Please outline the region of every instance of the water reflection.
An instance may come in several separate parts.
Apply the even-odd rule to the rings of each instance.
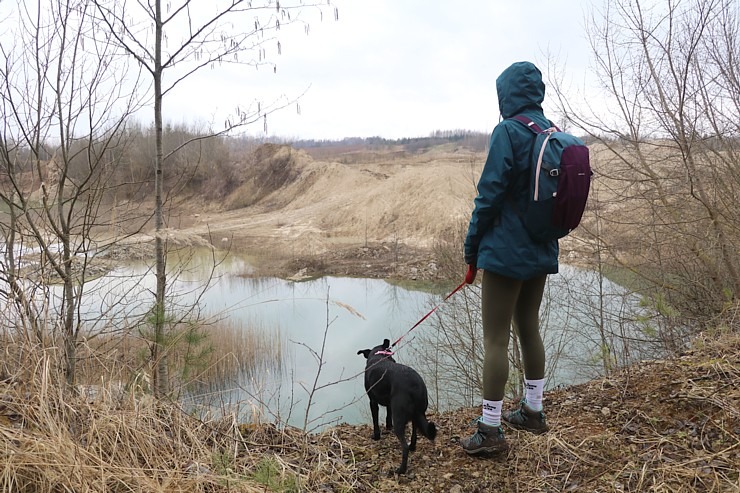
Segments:
[[[284,371],[265,375],[262,381],[251,380],[228,393],[233,402],[241,401],[270,410],[279,419],[301,427],[307,424],[309,429],[336,421],[359,423],[369,422],[369,412],[363,386],[364,359],[356,354],[358,350],[375,346],[385,338],[396,340],[432,308],[439,305],[443,296],[404,289],[381,280],[329,277],[302,283],[273,279],[250,279],[227,277],[217,283],[204,300],[209,310],[215,313],[227,311],[232,318],[254,317],[267,327],[278,327],[286,342]],[[542,314],[542,330],[548,356],[549,387],[579,383],[599,375],[603,367],[599,326],[605,328],[605,333],[620,358],[616,337],[627,335],[635,340],[639,334],[639,299],[626,290],[588,271],[563,266],[559,275],[550,277]],[[460,371],[460,350],[471,352],[463,359],[472,365],[482,356],[480,320],[475,294],[480,287],[469,286],[441,307],[437,313],[405,337],[396,352],[396,361],[417,367],[427,381],[433,406],[442,410],[463,405],[476,405],[479,398],[477,382],[471,381],[458,386],[449,384]],[[463,313],[456,322],[456,330],[472,318],[473,323],[459,341],[457,364],[440,357],[439,347],[447,345],[449,340],[441,337],[440,324],[462,301]],[[635,348],[629,357],[638,358],[643,354]],[[310,398],[310,416],[304,415]],[[431,353],[441,361],[431,361]]]
[[[358,350],[375,346],[385,338],[396,339],[418,320],[431,295],[399,288],[381,280],[330,277],[298,283],[276,279],[253,279],[234,276],[219,279],[203,298],[203,303],[211,313],[227,313],[231,319],[257,319],[264,326],[277,328],[286,342],[284,349],[285,359],[282,372],[265,374],[262,381],[255,378],[228,392],[231,402],[243,401],[268,410],[277,417],[296,426],[312,428],[335,421],[364,422],[368,416],[362,376],[365,360],[356,354]],[[310,400],[311,409],[308,418],[305,413]]]

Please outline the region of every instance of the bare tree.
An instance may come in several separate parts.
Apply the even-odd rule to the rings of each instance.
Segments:
[[[319,13],[329,4],[295,2],[231,0],[198,3],[190,0],[171,2],[156,0],[148,2],[129,2],[94,0],[100,18],[122,49],[139,63],[152,78],[155,137],[155,156],[154,199],[156,272],[157,282],[153,312],[154,336],[152,359],[155,364],[154,378],[155,392],[161,396],[168,392],[167,361],[164,347],[166,310],[165,297],[167,280],[166,267],[165,214],[164,207],[166,200],[163,182],[168,160],[179,148],[165,155],[162,140],[164,99],[183,82],[204,68],[213,68],[223,63],[238,63],[254,65],[274,64],[268,61],[267,47],[272,46],[280,54],[279,30],[287,25],[297,23],[307,26],[300,18],[300,12],[316,9]],[[266,121],[267,114],[289,103],[278,101],[264,107],[259,103],[247,109],[237,107],[233,118],[228,118],[222,130],[215,131],[210,135],[218,135],[261,120]],[[165,81],[165,74],[171,77]]]
[[[67,384],[73,387],[76,381],[77,348],[80,335],[90,322],[81,311],[82,300],[95,268],[96,256],[109,245],[98,233],[105,230],[110,213],[107,199],[114,189],[109,179],[125,146],[124,122],[136,107],[136,71],[126,71],[125,60],[117,56],[111,37],[100,34],[88,14],[91,3],[83,1],[40,0],[18,4],[21,8],[5,21],[6,39],[0,49],[0,110],[2,114],[0,137],[0,202],[2,206],[0,229],[4,242],[0,264],[1,299],[6,306],[2,323],[6,335],[46,349],[63,347],[62,364]],[[126,217],[124,213],[116,219],[124,224]],[[118,77],[127,72],[127,83]]]
[[[578,107],[560,80],[553,84],[561,109],[572,125],[591,135],[599,202],[591,205],[600,212],[597,224],[594,214],[587,214],[584,229],[603,250],[611,263],[634,273],[635,283],[664,317],[663,336],[668,348],[680,347],[685,337],[712,320],[738,320],[730,314],[737,310],[740,290],[740,264],[737,247],[740,242],[740,214],[736,205],[740,196],[740,160],[738,151],[740,96],[740,26],[736,2],[729,0],[694,0],[682,2],[659,2],[621,1],[606,3],[602,11],[593,13],[588,23],[596,75],[606,104]]]

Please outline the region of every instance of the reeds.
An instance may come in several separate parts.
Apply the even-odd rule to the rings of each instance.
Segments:
[[[240,425],[234,417],[224,416],[211,420],[198,419],[182,411],[176,403],[105,386],[99,387],[94,397],[64,392],[53,372],[49,359],[42,356],[24,381],[12,375],[0,382],[0,491],[25,492],[152,492],[156,491],[213,492],[315,491],[330,478],[333,485],[346,480],[344,490],[350,491],[355,478],[346,461],[337,459],[331,448],[321,447],[310,441],[308,436],[292,428],[280,429],[271,425]]]
[[[173,387],[187,393],[213,392],[232,386],[268,370],[273,373],[281,371],[284,353],[284,344],[279,331],[266,329],[257,325],[242,325],[229,320],[221,320],[213,322],[198,324],[181,324],[173,328],[168,335],[166,347],[170,371],[176,380]],[[100,385],[102,375],[123,386],[138,385],[147,391],[149,357],[149,341],[145,334],[128,333],[123,335],[105,335],[92,338],[80,347],[78,365],[79,381],[86,385]]]

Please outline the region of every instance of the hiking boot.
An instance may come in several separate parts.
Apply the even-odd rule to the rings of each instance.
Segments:
[[[544,433],[549,430],[546,420],[544,412],[540,411],[535,411],[528,407],[525,400],[522,400],[518,409],[503,413],[502,418],[507,424],[514,428],[523,430],[538,434]]]
[[[484,424],[480,419],[477,422],[477,431],[469,438],[461,440],[461,445],[464,451],[471,455],[482,453],[491,453],[504,452],[508,450],[509,446],[505,438],[503,430],[500,426],[492,426]]]

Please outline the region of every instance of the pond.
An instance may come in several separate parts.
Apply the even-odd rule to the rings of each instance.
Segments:
[[[366,421],[368,405],[363,386],[364,357],[357,354],[358,350],[374,347],[387,338],[393,341],[404,333],[418,320],[432,296],[428,293],[403,289],[381,280],[327,277],[306,282],[292,282],[274,278],[257,280],[237,277],[220,280],[204,297],[203,302],[213,314],[228,312],[228,317],[246,323],[257,320],[261,326],[279,331],[280,337],[285,343],[280,374],[260,382],[253,376],[251,382],[244,382],[228,396],[235,401],[259,401],[286,422],[302,427],[306,424],[310,428],[333,421],[360,422]],[[310,397],[309,424],[305,416]],[[316,392],[311,396],[311,390],[320,387]]]
[[[468,388],[466,396],[447,385],[440,392],[436,379],[442,379],[439,372],[460,372],[460,365],[444,361],[433,369],[427,366],[421,346],[439,339],[440,320],[459,298],[467,298],[469,318],[479,320],[476,304],[477,286],[469,286],[442,305],[443,295],[399,287],[383,280],[328,277],[301,282],[272,278],[251,278],[249,261],[234,255],[218,260],[216,268],[210,254],[199,254],[182,263],[187,266],[170,274],[169,294],[181,304],[182,309],[197,302],[198,313],[189,313],[188,317],[226,320],[234,327],[270,333],[276,347],[265,349],[279,354],[279,361],[270,360],[257,371],[240,372],[237,378],[224,378],[221,385],[185,395],[186,405],[239,414],[241,420],[256,416],[264,420],[275,420],[312,431],[337,422],[370,423],[368,400],[363,391],[364,358],[356,352],[380,344],[384,338],[396,341],[436,305],[441,308],[404,338],[396,352],[396,361],[416,367],[427,381],[433,406],[439,409],[478,403],[475,388]],[[561,265],[561,274],[550,276],[543,309],[543,331],[548,354],[548,387],[581,382],[596,375],[602,365],[599,328],[607,327],[610,334],[641,331],[634,323],[640,299],[592,272]],[[140,318],[151,305],[155,284],[152,267],[140,262],[121,267],[90,283],[82,312],[94,320],[103,312],[109,321],[98,321],[96,331]],[[480,343],[480,328],[471,328],[472,339]]]

